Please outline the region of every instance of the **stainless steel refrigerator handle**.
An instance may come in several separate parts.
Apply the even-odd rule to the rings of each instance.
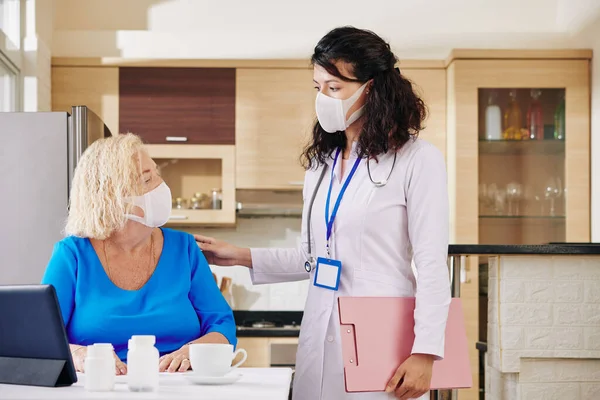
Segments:
[[[187,142],[188,140],[188,138],[187,137],[179,136],[167,136],[166,139],[167,142]]]
[[[68,167],[69,191],[70,190],[75,169],[83,153],[88,146],[88,121],[87,108],[84,106],[73,106],[71,109],[71,114],[67,139],[68,153]]]

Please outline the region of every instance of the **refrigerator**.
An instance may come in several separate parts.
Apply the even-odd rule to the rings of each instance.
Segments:
[[[111,132],[98,115],[86,106],[73,106],[70,112],[0,112],[0,184],[2,188],[0,206],[0,285],[13,284],[37,284],[41,280],[55,243],[62,239],[67,215],[70,186],[76,165],[89,144],[102,137],[110,136]]]

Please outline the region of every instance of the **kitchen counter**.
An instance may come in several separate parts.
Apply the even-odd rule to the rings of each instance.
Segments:
[[[467,255],[600,255],[600,244],[596,243],[558,243],[556,244],[530,245],[487,245],[459,244],[449,245],[448,256]]]
[[[177,373],[173,374],[161,373],[159,391],[155,393],[135,393],[129,392],[126,383],[126,377],[117,377],[114,391],[106,393],[88,392],[84,390],[85,374],[78,374],[78,382],[69,387],[51,388],[0,384],[0,398],[11,399],[94,399],[102,398],[119,399],[161,399],[186,398],[200,400],[204,399],[217,400],[257,399],[264,400],[288,400],[292,373],[291,368],[238,368],[243,377],[234,384],[219,386],[206,386],[196,385],[187,380],[182,374]]]

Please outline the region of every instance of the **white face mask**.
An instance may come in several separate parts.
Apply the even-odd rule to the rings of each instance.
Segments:
[[[171,191],[164,181],[154,189],[143,195],[132,197],[129,200],[132,204],[142,209],[144,213],[143,217],[131,214],[126,214],[126,217],[130,220],[135,221],[152,228],[159,227],[167,223],[171,213],[172,204]]]
[[[338,131],[343,131],[364,114],[364,105],[356,111],[346,120],[347,113],[356,102],[366,87],[368,82],[360,87],[350,98],[343,100],[330,97],[318,91],[316,98],[316,111],[317,117],[322,128],[329,133],[334,133]]]

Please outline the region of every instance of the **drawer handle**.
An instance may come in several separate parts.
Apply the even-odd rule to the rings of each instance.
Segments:
[[[177,136],[167,136],[166,139],[167,142],[187,142],[188,140],[188,138],[187,137]]]
[[[295,186],[302,186],[304,185],[304,181],[290,181],[289,180],[288,185]]]
[[[168,218],[174,220],[187,220],[188,218],[188,216],[182,215],[172,215]]]

